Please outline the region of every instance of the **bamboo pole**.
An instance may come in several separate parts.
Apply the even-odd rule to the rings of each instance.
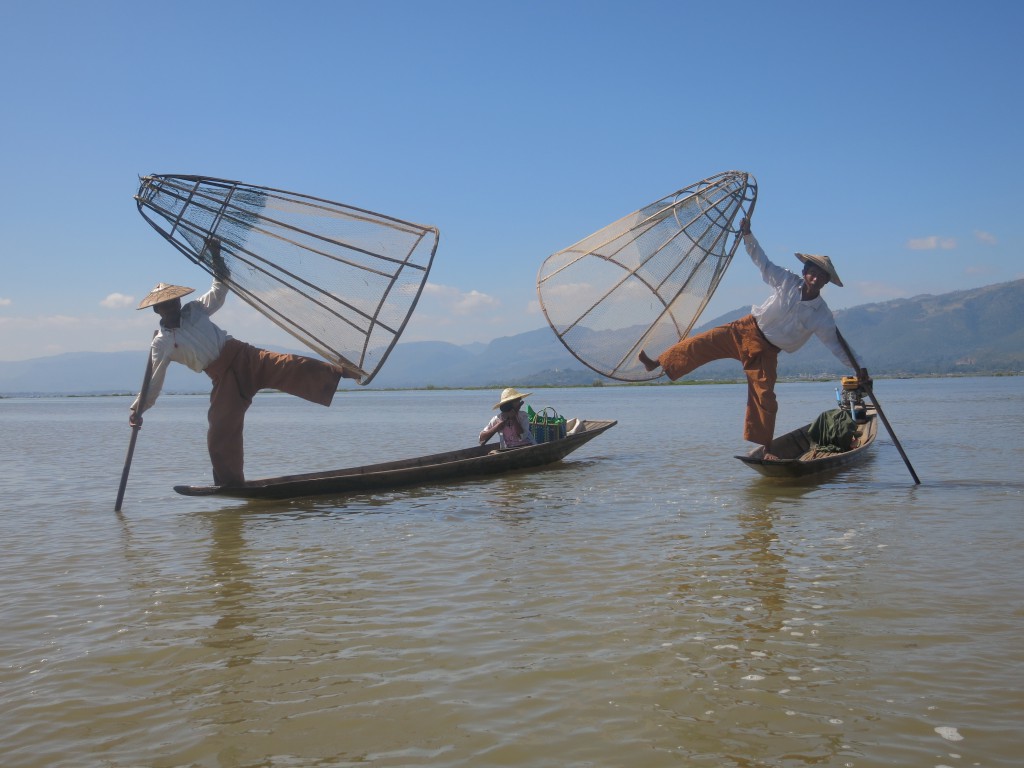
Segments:
[[[131,436],[114,508],[114,512],[120,512],[124,496],[138,433],[141,428],[141,424],[131,425]],[[141,409],[147,396],[152,374],[152,357],[151,350],[147,350],[147,363],[138,401]],[[157,332],[153,332],[155,337]]]
[[[920,484],[921,482],[903,448],[884,413],[873,391],[873,388],[869,383],[866,387],[867,393],[892,440],[901,456],[915,483]],[[863,370],[855,357],[851,348],[841,333],[837,330],[837,336],[840,343],[857,370]]]

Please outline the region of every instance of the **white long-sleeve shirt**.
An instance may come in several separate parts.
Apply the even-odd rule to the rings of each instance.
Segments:
[[[223,305],[228,293],[227,285],[215,279],[210,290],[200,297],[184,305],[181,310],[181,320],[178,328],[166,328],[162,324],[151,345],[152,373],[145,403],[140,409],[138,397],[130,408],[141,413],[153,406],[162,389],[168,366],[172,362],[178,362],[197,372],[201,372],[218,358],[227,340],[232,337],[212,322],[210,316]]]
[[[789,353],[795,352],[805,344],[812,334],[816,335],[841,362],[853,369],[857,368],[856,364],[849,358],[838,339],[836,326],[831,312],[821,295],[811,300],[802,300],[803,281],[802,277],[770,261],[752,234],[743,236],[744,245],[753,262],[760,270],[764,281],[774,289],[774,293],[761,305],[752,307],[751,311],[764,335],[772,344]]]

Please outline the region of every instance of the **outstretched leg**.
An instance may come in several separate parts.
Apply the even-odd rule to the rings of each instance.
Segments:
[[[275,353],[260,349],[231,338],[215,362],[205,370],[213,382],[209,415],[208,446],[213,467],[214,480],[219,486],[244,483],[243,429],[245,413],[259,389],[272,388],[327,406],[331,404],[344,371],[327,363],[302,356]]]
[[[656,361],[652,360],[644,353],[640,359],[646,367],[650,363],[661,366],[668,378],[674,381],[707,363],[716,360],[729,358],[741,360],[742,335],[733,322],[681,340],[661,354]]]
[[[670,379],[675,380],[714,360],[730,358],[741,362],[748,381],[748,394],[744,430],[744,439],[765,446],[765,458],[775,458],[768,452],[773,436],[777,406],[774,390],[779,349],[770,344],[760,331],[753,316],[749,315],[740,319],[678,342],[653,361],[643,350],[638,357],[648,371],[652,371],[660,365]]]
[[[271,388],[326,406],[330,406],[343,373],[342,369],[315,359],[297,355],[276,353],[253,347],[243,360],[240,355],[235,364],[243,391],[247,391],[250,397],[260,389]]]

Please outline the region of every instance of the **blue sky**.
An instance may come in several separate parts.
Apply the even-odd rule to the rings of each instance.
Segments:
[[[439,227],[441,238],[430,283],[402,340],[484,341],[546,326],[536,298],[536,272],[544,258],[620,217],[691,182],[733,168],[754,174],[760,187],[753,229],[772,260],[794,269],[793,251],[830,253],[847,287],[825,289],[833,309],[925,293],[937,293],[1024,278],[1024,219],[1021,215],[1024,2],[645,2],[361,2],[73,2],[0,0],[0,67],[4,117],[0,126],[0,360],[20,360],[65,352],[145,349],[157,318],[133,307],[158,280],[205,288],[207,278],[146,225],[132,200],[140,174],[195,173],[292,190]],[[763,300],[768,291],[741,249],[703,318]],[[229,333],[254,344],[295,344],[237,299],[217,316]]]

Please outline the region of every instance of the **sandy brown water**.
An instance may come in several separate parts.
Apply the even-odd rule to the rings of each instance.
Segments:
[[[367,495],[264,503],[182,498],[170,486],[208,480],[202,396],[165,397],[145,418],[121,515],[112,509],[127,444],[126,398],[0,399],[3,560],[0,569],[0,742],[3,766],[627,766],[1019,766],[1024,680],[1021,573],[1024,565],[1024,378],[878,381],[878,395],[924,484],[916,487],[884,433],[866,464],[813,482],[781,483],[761,478],[739,462],[743,386],[541,389],[530,400],[574,416],[618,419],[620,424],[551,470]],[[494,391],[359,392],[342,392],[330,410],[269,394],[258,397],[248,420],[248,470],[251,477],[383,461],[469,445],[491,414]],[[831,382],[780,385],[780,431],[808,421],[832,402]]]

